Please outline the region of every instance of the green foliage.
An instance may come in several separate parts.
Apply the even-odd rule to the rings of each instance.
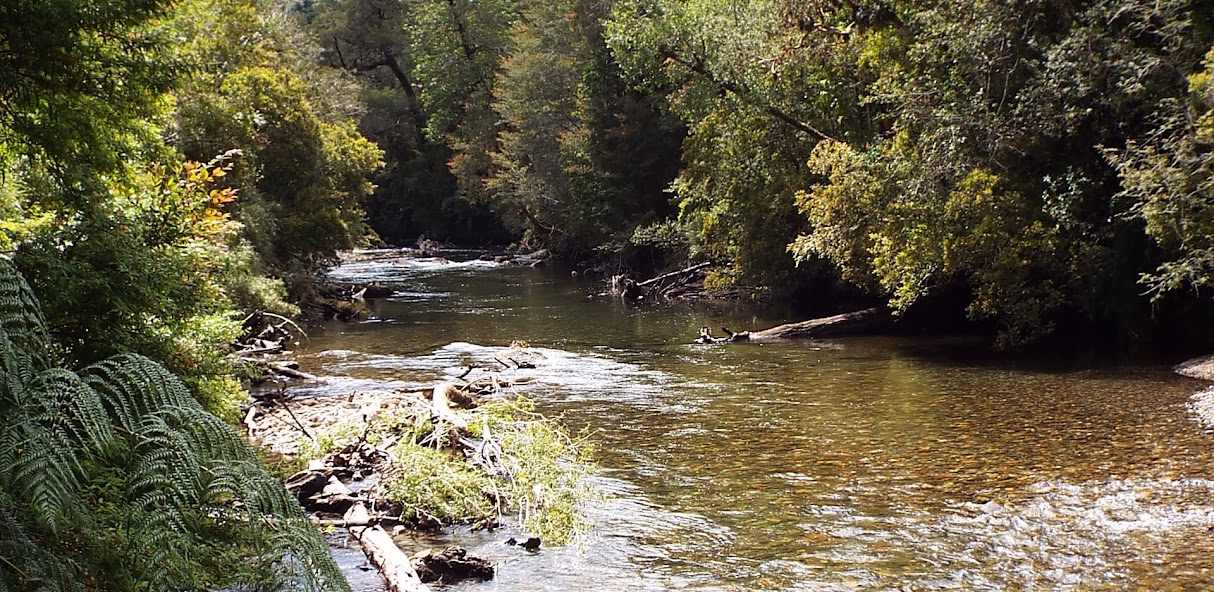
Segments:
[[[348,589],[325,547],[293,498],[263,470],[245,443],[226,423],[205,411],[174,376],[147,358],[128,354],[106,360],[77,373],[57,366],[51,356],[46,327],[28,285],[8,262],[0,263],[0,492],[0,590],[83,590],[164,590],[213,588],[239,584],[288,585],[317,590]]]
[[[127,153],[139,147],[134,138],[151,136],[144,118],[157,114],[162,96],[175,80],[181,66],[170,53],[171,42],[164,29],[156,24],[172,4],[159,0],[82,0],[78,1],[7,2],[0,6],[0,35],[4,49],[0,54],[0,154],[0,163],[7,165],[12,152],[54,168],[66,192],[58,196],[77,206],[89,196],[80,192],[92,184],[94,171],[111,171],[120,167]]]
[[[650,98],[627,87],[606,46],[602,25],[611,3],[596,1],[527,4],[511,34],[512,46],[494,89],[494,106],[504,125],[497,135],[498,149],[492,154],[492,171],[485,186],[497,212],[536,239],[573,258],[607,243],[623,244],[637,227],[674,214],[664,190],[676,170],[673,155],[682,130],[672,118],[660,112]]]
[[[1154,272],[1144,273],[1141,279],[1156,299],[1185,288],[1200,290],[1214,285],[1214,149],[1214,64],[1214,48],[1205,56],[1204,69],[1189,75],[1189,95],[1160,105],[1160,125],[1140,142],[1132,142],[1124,152],[1114,152],[1109,155],[1121,174],[1124,196],[1134,199],[1133,213],[1146,223],[1146,232],[1169,254]]]
[[[665,221],[637,227],[628,242],[633,245],[642,247],[651,246],[669,252],[686,254],[689,247],[686,231],[674,220]]]
[[[364,201],[372,193],[371,176],[382,164],[382,151],[355,130],[354,117],[361,108],[347,97],[358,94],[357,87],[335,70],[319,67],[314,62],[319,50],[279,8],[257,0],[192,0],[179,9],[173,24],[190,41],[184,54],[198,66],[179,92],[174,122],[174,143],[189,158],[202,159],[211,154],[236,149],[241,153],[226,181],[242,198],[228,209],[242,225],[236,250],[246,241],[257,255],[250,280],[267,273],[282,277],[309,268],[358,243],[368,231],[362,221]],[[273,304],[274,287],[245,280],[239,287],[242,298],[266,299]]]
[[[144,354],[179,372],[198,398],[218,412],[231,413],[240,395],[228,375],[227,347],[239,329],[232,303],[297,313],[283,298],[285,288],[265,273],[282,273],[263,258],[293,249],[284,240],[298,241],[299,259],[308,261],[352,244],[363,233],[358,202],[371,192],[367,177],[377,164],[378,150],[355,133],[331,93],[312,92],[327,99],[316,103],[294,97],[305,86],[287,74],[264,79],[284,83],[266,90],[261,113],[242,113],[212,98],[231,74],[279,54],[298,56],[280,12],[237,0],[198,1],[179,5],[114,1],[44,3],[4,6],[4,51],[0,66],[6,108],[0,116],[0,241],[42,294],[51,332],[75,363],[89,363],[124,351]],[[312,174],[310,186],[275,193],[301,212],[285,221],[256,184],[264,178],[289,186],[300,173]],[[198,150],[197,160],[205,162],[222,152],[226,156],[207,165],[181,161],[159,136],[163,117],[175,107],[178,124],[166,136]],[[314,139],[320,155],[300,168],[291,151]],[[276,134],[277,159],[266,164],[253,135],[266,139]],[[297,79],[316,83],[321,78],[310,64]],[[261,231],[260,256],[248,245],[254,229]],[[247,192],[247,208],[235,200],[235,188]],[[248,156],[232,160],[234,147],[246,147]],[[176,86],[182,99],[175,102],[165,93]],[[267,117],[289,119],[296,129]]]
[[[497,37],[510,18],[509,2],[434,1],[385,3],[362,0],[330,0],[315,3],[315,13],[307,28],[324,47],[327,64],[351,73],[362,82],[361,98],[366,107],[358,128],[384,150],[385,167],[375,180],[377,186],[367,208],[370,225],[387,240],[411,244],[420,233],[446,240],[476,242],[503,238],[499,223],[486,209],[465,199],[475,193],[478,182],[457,186],[455,175],[471,174],[467,167],[488,157],[495,119],[488,110],[489,84],[502,45]]]
[[[692,131],[683,148],[684,167],[676,184],[684,225],[696,231],[692,246],[735,264],[726,281],[778,285],[799,279],[782,271],[782,241],[797,260],[821,271],[822,258],[838,267],[846,279],[888,297],[901,310],[943,287],[965,286],[973,293],[970,315],[1000,320],[1007,343],[1025,342],[1049,331],[1055,318],[1069,314],[1100,322],[1142,314],[1133,281],[1153,257],[1102,149],[1149,135],[1157,108],[1169,109],[1196,63],[1195,48],[1209,48],[1210,21],[1192,2],[1091,2],[1080,5],[941,2],[923,6],[884,1],[715,3],[694,1],[634,0],[618,4],[607,29],[614,55],[635,82],[664,93]],[[793,198],[806,219],[790,219]]]
[[[229,315],[228,304],[220,284],[228,266],[226,242],[238,228],[221,209],[235,197],[231,191],[215,188],[215,181],[223,176],[225,165],[217,160],[209,164],[189,163],[171,168],[155,165],[142,172],[119,178],[85,211],[57,210],[54,224],[44,226],[22,242],[14,261],[31,277],[42,298],[54,338],[66,347],[75,363],[89,363],[123,352],[136,352],[167,364],[197,386],[230,370],[222,355],[239,330],[239,323]]]
[[[404,518],[424,523],[429,522],[449,523],[459,521],[479,521],[493,517],[494,507],[489,496],[493,484],[488,476],[470,467],[461,460],[453,461],[445,451],[414,445],[400,447],[397,454],[398,470],[387,483],[386,493],[389,498],[400,503],[405,511]]]
[[[692,232],[692,250],[732,266],[709,277],[711,283],[773,288],[784,295],[818,272],[809,269],[796,272],[785,247],[807,228],[792,199],[812,178],[803,165],[818,139],[862,132],[867,124],[859,117],[858,84],[865,78],[853,62],[856,43],[828,28],[802,27],[798,19],[825,7],[768,2],[735,3],[630,1],[618,3],[607,27],[608,41],[616,58],[633,81],[665,94],[671,108],[686,122],[690,134],[682,146],[683,167],[673,187],[679,200],[680,220]]]
[[[810,162],[810,169],[831,179],[806,193],[800,202],[815,228],[792,248],[800,257],[815,252],[838,263],[849,277],[875,279],[895,307],[904,308],[935,288],[962,280],[973,292],[970,315],[1000,319],[1006,344],[1024,343],[1050,331],[1054,318],[1079,314],[1091,321],[1120,322],[1137,313],[1134,280],[1148,260],[1139,229],[1131,223],[1129,200],[1118,198],[1116,179],[1101,152],[1102,146],[1118,145],[1148,132],[1149,113],[1180,89],[1177,73],[1193,65],[1192,38],[1198,33],[1185,2],[1151,4],[1095,2],[1076,12],[1052,13],[1059,7],[948,3],[905,15],[873,45],[878,51],[861,53],[863,65],[874,73],[866,102],[878,108],[890,132],[867,139],[863,148],[828,147]]]
[[[504,486],[495,488],[497,498],[507,504],[507,508],[518,513],[521,526],[555,545],[565,544],[589,528],[583,506],[594,495],[586,479],[593,473],[593,448],[585,438],[574,440],[554,423],[535,412],[534,404],[523,398],[494,400],[481,407],[470,425],[472,434],[483,439],[496,438],[499,449],[495,451],[505,482]]]

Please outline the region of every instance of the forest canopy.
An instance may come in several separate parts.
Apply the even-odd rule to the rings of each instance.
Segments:
[[[491,236],[552,249],[569,260],[670,266],[688,259],[718,263],[706,283],[794,301],[809,310],[835,310],[856,299],[886,301],[898,313],[941,299],[996,328],[1004,345],[1025,344],[1065,328],[1101,328],[1101,338],[1146,339],[1192,314],[1208,315],[1208,249],[1203,211],[1210,196],[1208,147],[1211,14],[1194,1],[979,2],[600,0],[460,2],[317,1],[301,9],[327,65],[346,71],[363,85],[363,130],[386,150],[385,163],[368,206],[370,224],[393,241],[408,242],[421,233],[457,241]]]
[[[129,350],[166,363],[208,398],[232,396],[213,351],[233,335],[232,308],[298,312],[291,301],[309,296],[308,276],[341,250],[361,244],[412,244],[420,235],[456,243],[497,242],[550,250],[575,265],[638,273],[700,260],[716,263],[706,285],[782,299],[819,313],[884,300],[898,313],[941,301],[997,329],[1003,344],[1025,344],[1061,328],[1100,328],[1102,338],[1144,340],[1210,315],[1211,232],[1212,16],[1195,1],[978,2],[610,0],[317,0],[288,4],[260,0],[30,2],[1,8],[0,111],[0,242],[40,293],[53,333],[82,364]]]

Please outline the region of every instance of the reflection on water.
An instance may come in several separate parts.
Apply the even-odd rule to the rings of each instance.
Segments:
[[[536,369],[507,372],[535,379],[520,388],[575,429],[594,429],[604,497],[590,508],[597,526],[580,547],[530,553],[502,544],[503,533],[452,533],[449,538],[417,544],[461,544],[501,565],[495,582],[460,586],[469,590],[651,590],[1123,590],[1189,590],[1214,588],[1214,471],[1210,438],[1185,410],[1188,397],[1201,383],[1171,376],[1163,367],[1045,371],[980,363],[972,343],[865,338],[831,342],[702,346],[688,344],[701,325],[760,328],[788,320],[739,311],[706,313],[658,307],[629,308],[610,299],[591,297],[602,284],[572,281],[553,271],[502,267],[491,263],[398,262],[379,260],[342,266],[334,274],[345,279],[374,279],[399,291],[392,299],[373,301],[375,319],[358,325],[332,325],[313,335],[301,360],[308,372],[332,376],[306,388],[319,395],[380,388],[407,388],[458,375],[474,364],[488,365],[513,339],[529,340],[545,358]]]

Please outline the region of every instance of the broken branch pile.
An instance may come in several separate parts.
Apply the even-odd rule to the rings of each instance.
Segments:
[[[361,543],[382,538],[372,530],[378,526],[406,525],[417,528],[437,528],[458,523],[496,529],[507,515],[517,516],[519,525],[531,532],[560,544],[586,527],[580,506],[590,493],[584,479],[592,469],[587,448],[537,413],[528,401],[511,393],[515,383],[497,376],[482,376],[469,383],[446,382],[418,392],[364,392],[346,396],[296,399],[286,396],[260,401],[250,408],[245,421],[250,436],[275,453],[307,463],[307,468],[292,475],[286,485],[319,523],[362,530]],[[487,573],[458,550],[428,555],[442,581],[464,572],[480,578]],[[515,368],[542,361],[542,355],[515,347],[501,354]],[[351,517],[352,508],[363,507],[367,515]]]

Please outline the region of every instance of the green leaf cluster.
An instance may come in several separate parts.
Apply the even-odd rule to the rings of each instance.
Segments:
[[[617,4],[606,30],[615,57],[635,83],[662,93],[688,126],[681,172],[673,186],[695,246],[735,266],[722,280],[773,285],[812,282],[836,269],[842,278],[886,299],[900,312],[940,292],[970,294],[970,316],[997,320],[1005,344],[1025,343],[1048,333],[1061,321],[1120,327],[1122,333],[1136,332],[1152,313],[1138,293],[1140,278],[1154,292],[1204,286],[1202,199],[1208,164],[1202,160],[1203,56],[1214,36],[1209,14],[1192,1],[1047,3],[858,1],[844,2],[633,0]],[[810,275],[789,275],[785,247]],[[1184,233],[1175,231],[1180,216],[1188,226]]]
[[[1133,200],[1132,214],[1145,222],[1147,233],[1163,248],[1174,254],[1152,271],[1144,272],[1141,278],[1156,302],[1175,292],[1189,289],[1203,291],[1214,285],[1214,48],[1204,60],[1204,68],[1188,76],[1189,94],[1161,105],[1160,124],[1150,135],[1129,144],[1124,151],[1110,151],[1110,159],[1117,167],[1123,182],[1123,196]]]
[[[230,210],[243,225],[241,236],[252,247],[265,271],[281,275],[306,269],[360,243],[368,231],[363,222],[363,207],[374,188],[369,179],[382,165],[383,151],[356,130],[354,116],[359,110],[356,86],[339,72],[316,65],[318,51],[295,22],[267,3],[253,0],[196,0],[183,4],[173,24],[191,42],[184,55],[197,65],[193,75],[183,82],[175,111],[173,144],[189,159],[204,160],[224,151],[238,150],[240,154],[226,182],[241,195]]]
[[[296,501],[263,468],[239,435],[226,423],[205,411],[176,377],[147,358],[127,353],[89,366],[77,373],[56,363],[38,302],[11,263],[0,261],[0,443],[0,590],[158,590],[211,589],[241,585],[317,590],[348,590],[347,584]]]

